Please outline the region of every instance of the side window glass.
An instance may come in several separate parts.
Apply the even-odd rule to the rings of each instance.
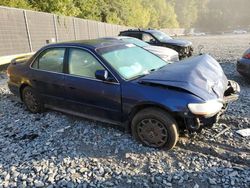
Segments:
[[[139,39],[141,39],[142,38],[140,33],[129,33],[128,36],[133,37]]]
[[[98,70],[105,70],[104,68],[95,57],[88,52],[85,51],[80,49],[70,49],[69,54],[69,74],[75,75],[92,78],[95,78],[95,72]]]
[[[56,49],[52,49],[48,50],[41,56],[36,59],[32,66],[33,68],[37,68],[37,69],[49,71],[61,73],[63,72],[63,65],[65,50],[65,48],[58,48]]]
[[[142,38],[143,41],[149,43],[154,43],[155,41],[154,37],[153,37],[149,34],[143,33]]]

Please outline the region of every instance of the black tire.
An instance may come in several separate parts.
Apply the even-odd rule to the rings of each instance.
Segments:
[[[177,124],[175,120],[165,111],[157,108],[148,108],[138,112],[134,117],[132,121],[132,134],[135,139],[139,141],[144,145],[151,147],[158,148],[163,148],[167,150],[169,150],[173,148],[176,144],[178,140],[179,136]]]
[[[35,113],[40,113],[44,111],[44,105],[39,96],[31,87],[28,86],[26,87],[22,90],[22,99],[25,105],[30,112]]]

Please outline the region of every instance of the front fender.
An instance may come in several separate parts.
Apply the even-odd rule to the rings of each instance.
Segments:
[[[174,113],[185,114],[185,112],[189,112],[187,105],[190,103],[195,103],[204,102],[202,99],[184,90],[176,89],[172,89],[164,87],[155,87],[147,85],[137,83],[135,84],[131,84],[123,85],[122,88],[122,107],[125,117],[134,112],[135,110],[133,109],[138,109],[138,107],[145,106],[143,107],[150,106],[154,106],[159,107],[168,111],[171,113]]]

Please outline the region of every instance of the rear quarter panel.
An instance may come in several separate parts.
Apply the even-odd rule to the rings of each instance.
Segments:
[[[25,59],[25,60],[18,62],[12,61],[8,67],[7,70],[9,76],[8,83],[8,84],[10,91],[19,97],[20,97],[20,89],[22,85],[22,84],[31,85],[31,84],[28,78],[29,62],[30,59]]]

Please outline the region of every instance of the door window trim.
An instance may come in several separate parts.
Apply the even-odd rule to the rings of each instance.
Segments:
[[[97,81],[105,83],[121,85],[119,81],[109,68],[91,51],[88,49],[83,47],[71,46],[63,45],[65,46],[60,46],[56,47],[54,46],[48,47],[43,50],[37,54],[31,62],[29,66],[30,69],[37,71],[47,72],[57,74],[70,76],[75,77],[82,78],[90,80]],[[99,63],[113,76],[116,81],[117,82],[113,82],[103,81],[98,79],[86,77],[82,76],[72,75],[68,73],[68,56],[69,48],[72,48],[84,50],[90,53],[95,58],[96,58]],[[63,65],[63,71],[62,73],[51,71],[44,70],[33,68],[32,66],[37,59],[38,58],[45,52],[50,49],[54,49],[55,48],[65,48],[64,58]]]
[[[143,32],[147,34],[148,34],[154,38],[157,43],[161,42],[151,33],[149,32]]]
[[[37,55],[35,57],[30,64],[30,68],[34,70],[37,70],[47,72],[60,74],[64,74],[65,70],[65,62],[66,52],[67,48],[65,47],[50,47],[52,48],[47,48],[42,51]],[[63,62],[63,67],[62,72],[58,72],[46,70],[41,69],[32,67],[35,62],[36,61],[40,58],[47,52],[50,50],[54,50],[52,49],[64,49]],[[39,68],[39,65],[38,66]]]
[[[155,41],[155,43],[158,43],[158,39],[150,33],[146,32],[144,32],[142,33],[142,37],[143,39],[143,35],[146,34],[152,37]],[[141,39],[143,41],[147,43],[151,44],[153,43],[147,42]]]

